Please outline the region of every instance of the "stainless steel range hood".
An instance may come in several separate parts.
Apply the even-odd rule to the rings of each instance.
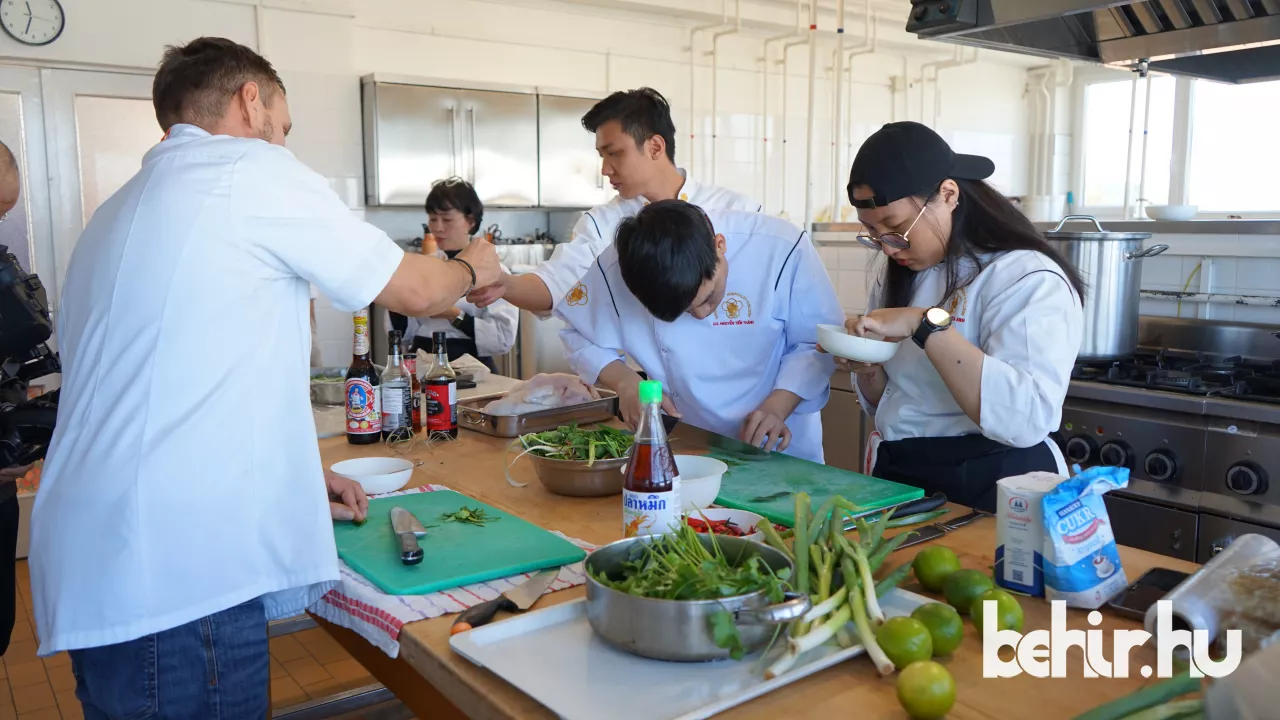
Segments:
[[[911,0],[912,10],[906,29],[920,37],[1049,58],[1065,58],[1133,68],[1143,59],[1149,59],[1151,70],[1229,83],[1245,83],[1280,79],[1280,0],[1156,0],[1121,2],[1098,0]]]

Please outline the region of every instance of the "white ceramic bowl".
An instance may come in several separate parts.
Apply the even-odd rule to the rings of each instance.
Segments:
[[[1198,211],[1198,206],[1190,205],[1165,205],[1163,206],[1147,206],[1144,211],[1150,219],[1164,221],[1185,221],[1193,219],[1196,215]]]
[[[386,457],[369,457],[352,459],[336,463],[329,468],[333,473],[346,477],[359,483],[368,495],[381,494],[399,490],[407,484],[413,471],[413,463],[407,459]]]
[[[883,363],[892,358],[898,349],[899,343],[891,342],[848,334],[844,327],[833,325],[818,325],[818,340],[823,349],[836,356],[851,360],[868,363]]]
[[[744,539],[762,543],[764,539],[763,533],[757,530],[752,531],[764,518],[758,514],[743,510],[724,508],[706,508],[687,513],[689,518],[704,519],[712,521],[721,521],[728,520],[749,534],[743,536]]]
[[[675,455],[675,460],[681,480],[681,488],[682,512],[687,513],[706,508],[713,503],[719,492],[723,475],[729,468],[724,462],[711,457],[692,455]]]

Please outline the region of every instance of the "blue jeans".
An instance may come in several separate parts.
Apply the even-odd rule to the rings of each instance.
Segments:
[[[82,705],[86,720],[206,720],[260,720],[267,716],[269,701],[269,654],[266,616],[262,601],[257,599],[190,623],[124,643],[69,652],[77,684],[76,694]]]

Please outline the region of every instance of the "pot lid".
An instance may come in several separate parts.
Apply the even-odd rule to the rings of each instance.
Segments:
[[[1045,239],[1056,240],[1113,241],[1145,240],[1150,238],[1152,234],[1145,232],[1112,232],[1106,231],[1095,217],[1080,215],[1068,215],[1062,219],[1054,229],[1044,233]],[[1064,226],[1071,221],[1081,221],[1092,223],[1094,229],[1072,230],[1063,230]]]

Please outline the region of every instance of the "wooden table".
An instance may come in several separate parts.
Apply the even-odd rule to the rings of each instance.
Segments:
[[[393,660],[352,632],[320,620],[320,624],[421,718],[554,718],[550,711],[498,677],[453,653],[448,644],[452,615],[405,625],[400,635],[401,657]],[[436,445],[415,453],[424,463],[414,475],[413,484],[442,484],[552,530],[600,545],[621,538],[620,497],[589,499],[554,496],[544,490],[527,462],[518,462],[511,472],[515,480],[530,482],[523,488],[509,486],[503,475],[504,451],[508,441],[463,431],[456,442]],[[1067,654],[1070,664],[1067,679],[1039,679],[1026,675],[1010,679],[983,679],[981,640],[970,622],[966,621],[966,640],[953,656],[941,660],[954,676],[958,690],[951,718],[1066,718],[1132,691],[1144,683],[1136,669],[1156,661],[1153,641],[1130,655],[1131,679],[1083,679],[1083,653],[1074,647]],[[871,663],[860,657],[831,668],[725,713],[739,720],[793,718],[906,718],[896,701],[893,676],[879,679]],[[935,541],[956,550],[964,567],[989,570],[995,547],[995,520],[984,518]],[[1132,581],[1154,565],[1192,572],[1196,565],[1123,546],[1120,551],[1125,572]],[[325,466],[346,458],[383,454],[382,446],[356,447],[339,438],[320,441]],[[1050,606],[1039,599],[1022,598],[1026,631],[1050,628]],[[1110,629],[1139,627],[1139,623],[1106,614],[1102,626],[1106,658],[1111,658]],[[584,597],[579,587],[542,597],[537,608]],[[1069,611],[1068,628],[1088,629],[1084,611]],[[895,566],[910,559],[916,550],[909,549],[892,556],[886,565]],[[677,429],[674,434],[678,441],[697,434]],[[700,442],[676,442],[681,451]],[[968,510],[952,506],[952,518]],[[903,586],[919,592],[913,580]]]

